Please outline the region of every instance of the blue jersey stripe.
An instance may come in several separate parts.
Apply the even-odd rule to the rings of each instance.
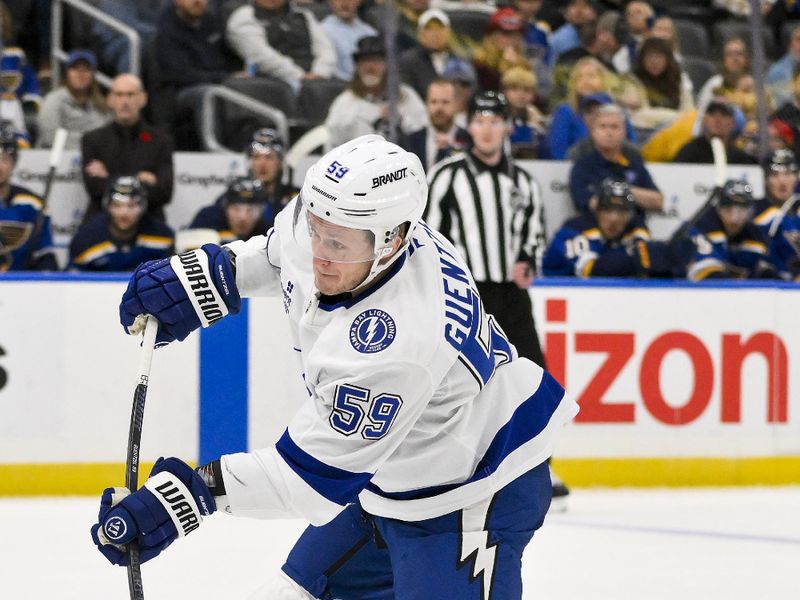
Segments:
[[[311,487],[320,495],[333,502],[343,506],[356,500],[359,493],[367,484],[372,476],[368,473],[354,473],[323,463],[300,448],[294,441],[286,430],[275,446],[277,451],[288,465]]]
[[[564,395],[564,390],[552,376],[545,372],[537,391],[519,406],[506,424],[498,430],[471,477],[462,483],[428,487],[404,492],[386,492],[370,482],[366,488],[376,494],[389,499],[402,500],[418,499],[432,497],[482,479],[494,473],[507,456],[542,432],[549,422]]]

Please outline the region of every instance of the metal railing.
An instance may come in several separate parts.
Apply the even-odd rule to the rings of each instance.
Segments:
[[[141,38],[137,31],[123,22],[111,16],[84,0],[53,0],[52,7],[51,46],[51,56],[52,88],[58,87],[60,81],[61,67],[61,62],[67,59],[68,54],[63,47],[63,5],[67,5],[73,9],[93,19],[102,23],[126,36],[129,42],[130,64],[129,72],[139,77],[141,72]],[[95,75],[98,82],[105,87],[110,87],[111,77],[98,71]]]
[[[233,152],[220,143],[216,133],[216,110],[215,101],[220,100],[230,102],[242,108],[270,119],[284,140],[288,140],[289,127],[287,119],[283,111],[230,88],[220,85],[209,85],[204,90],[200,111],[197,121],[200,125],[200,134],[205,150],[220,152]]]

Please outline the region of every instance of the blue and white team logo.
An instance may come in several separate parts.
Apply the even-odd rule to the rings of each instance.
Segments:
[[[107,537],[112,542],[122,539],[127,532],[127,524],[124,519],[118,516],[112,516],[104,525],[104,530]]]
[[[396,324],[389,314],[379,309],[370,309],[359,314],[354,320],[350,330],[350,343],[356,351],[367,354],[381,351],[388,347],[394,340],[396,335]]]

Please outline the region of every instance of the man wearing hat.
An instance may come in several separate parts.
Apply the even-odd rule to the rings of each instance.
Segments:
[[[702,128],[700,135],[687,142],[678,152],[672,162],[685,163],[714,164],[714,159],[710,141],[714,137],[719,137],[725,146],[728,164],[757,164],[757,160],[734,145],[735,132],[737,127],[734,106],[723,97],[719,96],[712,99],[706,108],[701,120]]]
[[[74,150],[79,149],[83,133],[103,126],[109,122],[111,118],[106,108],[104,99],[95,78],[97,63],[95,55],[89,50],[74,50],[68,56],[64,64],[65,68],[63,85],[47,94],[38,115],[38,128],[37,147],[48,148],[52,146],[57,128],[65,128],[69,133],[65,148]]]
[[[429,83],[440,77],[446,77],[448,72],[459,72],[472,69],[471,65],[453,53],[450,47],[451,32],[449,16],[441,9],[433,8],[427,10],[420,15],[417,27],[417,39],[419,46],[404,51],[399,57],[399,70],[402,81],[413,88],[422,99],[426,97]]]
[[[331,135],[330,143],[335,146],[359,136],[374,133],[388,135],[389,110],[386,86],[386,62],[384,42],[379,36],[371,36],[360,39],[353,57],[356,67],[356,73],[350,86],[335,98],[330,107],[325,123]],[[399,134],[406,135],[423,127],[427,122],[425,105],[414,89],[405,84],[400,84],[398,94]]]

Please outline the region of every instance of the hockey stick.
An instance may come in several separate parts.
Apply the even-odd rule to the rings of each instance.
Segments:
[[[727,176],[727,153],[724,145],[722,141],[719,137],[713,137],[710,141],[712,151],[715,170],[714,185],[714,189],[706,201],[700,208],[696,210],[692,217],[679,227],[671,236],[670,241],[674,241],[687,236],[689,232],[705,213],[709,207],[715,205],[719,195],[719,191],[724,187]]]
[[[27,267],[31,260],[35,251],[35,247],[39,240],[46,216],[46,210],[48,201],[56,175],[57,169],[60,163],[67,140],[69,130],[59,127],[55,133],[54,139],[49,158],[49,166],[45,181],[45,188],[42,197],[42,206],[38,214],[31,234],[28,243],[28,248],[22,264]]]
[[[782,205],[778,215],[772,222],[769,229],[768,234],[769,239],[772,240],[776,235],[781,224],[786,216],[791,210],[797,201],[800,200],[800,195],[796,194],[792,194]]]
[[[138,479],[139,459],[145,402],[148,387],[150,370],[159,322],[152,316],[145,316],[146,324],[144,331],[133,399],[127,450],[125,483],[125,487],[132,493],[138,489]],[[130,596],[131,600],[144,600],[144,596],[139,557],[138,546],[135,541],[131,541],[126,548],[128,560],[127,570]]]

